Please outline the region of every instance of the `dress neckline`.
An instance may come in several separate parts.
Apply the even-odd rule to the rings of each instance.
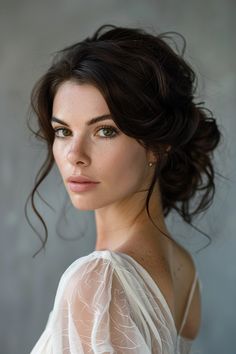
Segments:
[[[154,280],[148,271],[137,261],[131,256],[129,254],[122,252],[118,251],[106,250],[96,250],[92,253],[99,253],[103,252],[111,254],[119,255],[129,259],[143,272],[152,284],[154,288],[156,288],[161,296],[163,300],[168,312],[169,312],[170,317],[173,324],[174,329],[178,338],[185,341],[189,342],[193,342],[193,339],[188,338],[179,334],[175,323],[174,318],[171,311],[169,306],[165,298],[163,293],[159,287],[156,281],[154,281]],[[197,275],[197,271],[195,274],[195,278]]]

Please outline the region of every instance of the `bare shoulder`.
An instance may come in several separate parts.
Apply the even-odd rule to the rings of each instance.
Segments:
[[[133,246],[118,249],[118,251],[128,254],[146,269],[158,285],[165,297],[173,316],[178,334],[183,320],[183,319],[191,289],[196,272],[194,261],[191,255],[184,247],[172,240],[168,241],[162,249],[157,247],[148,245],[137,248]],[[181,335],[189,339],[194,339],[197,335],[200,327],[201,313],[201,306],[199,286],[198,281],[190,306],[186,322],[181,332]]]
[[[176,243],[174,246],[175,259],[173,275],[175,280],[176,291],[177,305],[178,310],[176,316],[176,321],[178,324],[178,328],[180,328],[186,309],[192,287],[197,270],[192,256],[184,247]],[[197,336],[200,329],[201,321],[201,295],[200,290],[199,281],[197,280],[191,300],[187,315],[186,321],[184,326],[181,332],[181,335],[188,338],[193,339]]]

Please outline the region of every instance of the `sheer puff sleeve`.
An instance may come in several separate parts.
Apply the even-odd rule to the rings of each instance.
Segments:
[[[90,255],[81,258],[73,263],[65,272],[60,280],[54,304],[53,310],[50,314],[46,328],[36,345],[31,354],[87,354],[91,353],[142,354],[154,353],[147,344],[140,332],[141,321],[133,315],[131,303],[123,282],[120,277],[111,259],[96,257]],[[149,336],[147,328],[143,328],[147,336]]]

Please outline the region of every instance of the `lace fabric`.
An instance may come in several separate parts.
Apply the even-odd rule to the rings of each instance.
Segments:
[[[92,353],[115,354],[190,354],[192,341],[178,335],[170,309],[160,289],[145,269],[131,257],[125,254],[105,250],[103,251],[95,251],[86,256],[79,258],[70,265],[61,277],[58,287],[53,308],[50,314],[44,331],[30,354],[88,354]]]

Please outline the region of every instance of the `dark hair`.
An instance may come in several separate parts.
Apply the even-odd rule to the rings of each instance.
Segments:
[[[203,106],[204,102],[194,103],[194,95],[197,87],[196,82],[196,76],[193,70],[183,57],[184,49],[182,54],[176,53],[164,40],[171,31],[157,35],[147,33],[143,29],[118,27],[110,24],[99,27],[93,35],[56,53],[50,67],[34,86],[31,96],[31,106],[37,118],[38,130],[34,131],[27,125],[37,138],[46,142],[47,148],[47,156],[35,179],[35,185],[27,200],[25,207],[26,217],[29,222],[26,210],[27,204],[30,198],[32,207],[44,226],[46,234],[42,247],[35,255],[45,246],[48,235],[47,228],[41,216],[35,206],[34,197],[38,187],[52,169],[54,162],[52,147],[54,139],[54,132],[50,123],[53,100],[59,85],[68,80],[73,80],[81,84],[85,83],[94,85],[102,94],[118,127],[127,135],[136,139],[144,148],[151,149],[158,157],[158,162],[153,179],[148,192],[145,206],[150,217],[148,206],[155,183],[159,179],[163,211],[165,218],[174,208],[186,222],[195,228],[191,223],[193,216],[207,209],[211,204],[215,193],[214,172],[212,161],[212,153],[220,141],[221,134],[211,111]],[[190,201],[199,190],[202,194],[194,210],[190,212]],[[171,146],[170,151],[166,152],[167,145]]]

